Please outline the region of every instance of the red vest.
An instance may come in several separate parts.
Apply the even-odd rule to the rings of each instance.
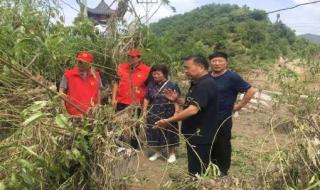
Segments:
[[[130,64],[126,63],[118,65],[117,74],[119,78],[119,83],[118,90],[116,96],[117,102],[120,103],[129,105],[132,104],[142,104],[145,94],[146,89],[145,82],[147,79],[150,71],[150,67],[142,63],[141,63],[132,71],[130,71]]]
[[[82,111],[86,113],[98,102],[99,84],[99,80],[100,76],[99,72],[95,71],[95,77],[90,70],[88,73],[88,76],[84,79],[81,78],[79,70],[75,66],[73,69],[67,70],[66,70],[64,74],[67,80],[67,96],[70,101],[79,107]],[[65,105],[67,110],[70,115],[78,116],[82,115],[82,113],[69,103],[65,102]]]

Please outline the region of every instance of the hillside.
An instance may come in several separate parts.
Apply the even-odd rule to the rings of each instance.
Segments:
[[[150,37],[153,43],[146,43],[147,48],[154,50],[158,53],[161,61],[178,62],[184,56],[193,53],[202,53],[206,55],[214,50],[226,50],[232,57],[231,62],[233,66],[238,66],[245,63],[245,66],[254,67],[260,67],[272,63],[281,56],[288,56],[293,53],[300,47],[299,43],[305,43],[295,35],[294,31],[281,22],[272,23],[265,12],[261,10],[252,10],[247,6],[240,7],[236,5],[222,4],[210,4],[193,10],[184,14],[177,15],[163,19],[155,23],[151,24],[150,28],[155,35]]]
[[[311,42],[316,44],[320,44],[320,35],[312,34],[311,34],[307,33],[309,34],[305,34],[298,36],[301,37]]]

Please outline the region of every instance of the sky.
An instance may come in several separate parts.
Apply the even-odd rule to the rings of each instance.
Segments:
[[[253,9],[259,9],[267,11],[277,10],[283,8],[294,6],[298,4],[303,3],[314,1],[315,0],[170,0],[170,4],[177,10],[174,13],[171,8],[167,6],[162,6],[156,14],[151,18],[150,22],[155,22],[162,18],[164,18],[176,14],[180,14],[184,13],[201,6],[212,3],[226,4],[227,3],[232,4],[236,4],[240,6],[246,5]],[[316,3],[318,4],[314,4],[298,7],[298,8],[282,12],[280,12],[280,17],[281,21],[291,28],[295,30],[298,35],[308,33],[316,34],[320,35],[320,3]],[[76,2],[76,0],[62,0],[68,4],[68,5],[59,0],[65,16],[65,21],[67,25],[71,25],[73,20],[76,16],[78,12],[67,6],[69,5],[79,10],[79,6]],[[87,0],[87,5],[91,8],[95,8],[101,0]],[[145,15],[145,6],[136,4],[137,8],[138,14]],[[277,13],[268,15],[273,23],[276,19]],[[151,7],[151,12],[154,12],[157,8],[159,4],[156,4]],[[111,4],[114,0],[105,0],[106,4]],[[126,18],[130,19],[129,14]],[[158,0],[159,2],[162,0]]]

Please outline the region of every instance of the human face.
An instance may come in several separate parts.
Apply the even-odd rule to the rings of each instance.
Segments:
[[[141,59],[140,60],[140,56],[129,56],[129,60],[130,64],[136,65],[140,63]]]
[[[210,65],[213,72],[219,74],[219,73],[223,73],[227,68],[227,65],[228,63],[226,59],[222,57],[216,57],[210,60]]]
[[[162,71],[153,71],[152,73],[153,79],[157,82],[162,82],[166,80],[166,78]]]
[[[78,61],[78,69],[80,72],[84,72],[89,71],[90,67],[90,64],[82,61]]]
[[[202,67],[198,64],[194,63],[194,61],[192,60],[188,60],[184,62],[184,71],[186,75],[189,79],[195,79],[199,78],[199,77],[202,73],[204,68]]]

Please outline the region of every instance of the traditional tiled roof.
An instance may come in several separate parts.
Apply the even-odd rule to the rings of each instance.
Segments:
[[[115,13],[116,11],[110,8],[104,1],[105,0],[101,0],[101,1],[96,8],[90,9],[92,8],[87,8],[88,15],[110,15]]]

